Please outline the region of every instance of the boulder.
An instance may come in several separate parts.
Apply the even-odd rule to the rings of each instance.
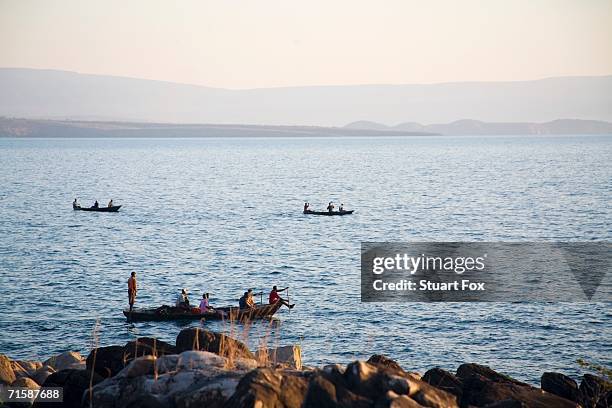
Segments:
[[[130,362],[127,367],[117,375],[98,384],[93,388],[92,401],[95,408],[168,407],[186,408],[199,406],[220,407],[232,396],[240,380],[248,371],[238,368],[229,369],[226,359],[212,353],[196,351],[187,351],[179,355],[169,355],[156,358],[152,356],[142,356]],[[166,372],[158,371],[156,376],[153,368],[169,368]]]
[[[154,338],[146,337],[141,337],[127,343],[124,347],[125,356],[127,361],[145,355],[153,355],[157,357],[167,355],[178,354],[175,346],[169,343]]]
[[[25,369],[30,377],[39,369],[41,368],[43,364],[42,363],[38,361],[28,360],[17,360],[16,363],[17,363],[24,369]]]
[[[265,365],[269,363],[299,370],[302,370],[301,348],[298,344],[291,346],[284,346],[267,349],[261,349],[257,351],[256,356],[257,361]]]
[[[393,392],[394,391],[389,391],[385,397],[384,401],[378,401],[377,406],[393,408],[422,408],[424,407],[406,395],[399,395]]]
[[[176,342],[176,348],[179,353],[189,350],[196,350],[212,352],[223,357],[227,357],[231,360],[235,358],[255,359],[255,357],[249,350],[245,344],[221,333],[214,332],[199,328],[188,328],[182,330],[177,337]]]
[[[564,408],[577,407],[576,403],[528,385],[520,385],[515,382],[505,381],[501,381],[496,377],[497,381],[492,380],[476,374],[463,379],[463,388],[462,405],[485,406],[503,402],[509,404],[506,400],[513,400],[517,402],[522,403],[532,408],[538,408],[551,407]]]
[[[87,370],[92,370],[104,378],[112,377],[121,371],[126,366],[126,358],[123,346],[107,346],[105,347],[100,347],[91,351],[86,360],[86,366]]]
[[[611,383],[600,377],[589,374],[584,374],[579,388],[581,404],[586,408],[592,408],[608,407],[612,406],[612,383]]]
[[[357,394],[349,390],[341,377],[337,378],[332,374],[321,371],[315,371],[312,375],[309,382],[304,401],[303,408],[326,408],[347,407],[364,408],[373,406],[373,401],[363,396]]]
[[[579,401],[579,392],[577,383],[571,378],[560,373],[546,372],[541,377],[541,389],[545,391],[569,400],[577,402]]]
[[[437,388],[445,391],[457,396],[457,400],[460,401],[463,393],[463,381],[451,373],[440,368],[434,368],[429,370],[423,375],[422,380],[427,383]]]
[[[295,372],[285,372],[268,368],[261,368],[252,371],[243,377],[239,383],[235,392],[225,405],[228,407],[257,407],[298,408],[302,407],[308,384],[307,378],[304,376]]]
[[[408,383],[408,396],[418,403],[426,407],[441,408],[456,408],[459,406],[458,401],[456,396],[441,389],[439,389],[423,381],[414,379],[410,377],[406,377],[404,380]]]
[[[57,355],[53,356],[44,362],[43,365],[47,365],[53,367],[56,371],[60,371],[66,369],[85,369],[84,358],[77,352],[71,351],[67,351]]]
[[[0,353],[0,384],[5,384],[7,385],[13,383],[16,379],[15,373],[11,364],[11,360],[6,356]]]
[[[397,362],[383,355],[375,354],[370,357],[367,361],[368,364],[374,365],[380,368],[385,368],[390,370],[396,372],[404,373],[405,372]]]
[[[63,387],[63,403],[41,402],[35,402],[33,407],[48,408],[64,407],[67,408],[80,408],[83,400],[88,401],[88,396],[83,394],[89,389],[90,384],[95,385],[101,382],[103,378],[90,370],[74,369],[65,369],[54,373],[48,376],[42,387]]]
[[[41,385],[46,381],[47,377],[54,373],[57,370],[54,370],[52,366],[43,365],[43,366],[39,368],[36,372],[34,372],[31,378],[37,383]]]
[[[474,376],[478,376],[483,377],[491,381],[496,382],[503,382],[515,384],[525,386],[529,385],[506,375],[498,373],[487,366],[471,363],[468,364],[462,364],[457,370],[456,376],[461,379],[465,379]]]
[[[28,377],[19,378],[11,384],[11,387],[15,387],[26,388],[32,390],[36,390],[40,389],[40,385],[38,385],[35,381]],[[33,396],[28,401],[16,402],[11,403],[10,406],[12,408],[29,408],[34,400]],[[4,406],[1,404],[0,402],[0,406]]]
[[[35,381],[28,377],[21,377],[23,378],[19,378],[10,385],[13,387],[22,387],[30,389],[39,389],[40,385],[35,382]]]
[[[23,367],[21,365],[18,361],[12,361],[11,359],[10,363],[11,367],[16,378],[17,379],[31,376],[31,374]]]

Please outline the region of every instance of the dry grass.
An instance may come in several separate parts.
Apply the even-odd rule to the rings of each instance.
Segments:
[[[89,384],[88,391],[89,407],[92,408],[93,406],[93,379],[95,372],[94,368],[95,368],[96,359],[97,353],[97,349],[99,345],[99,337],[100,323],[100,319],[98,318],[95,323],[92,332],[92,341],[90,347],[93,353],[91,374]]]

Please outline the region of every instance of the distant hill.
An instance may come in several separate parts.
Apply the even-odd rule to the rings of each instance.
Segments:
[[[519,122],[515,123],[491,123],[466,119],[444,124],[423,125],[413,122],[406,122],[393,126],[389,126],[379,123],[367,121],[360,121],[349,123],[345,127],[351,129],[367,129],[379,131],[391,131],[428,132],[449,135],[519,135],[542,134],[612,134],[612,123],[603,121],[568,119],[558,119],[550,122],[540,123]]]
[[[0,137],[78,138],[101,137],[244,137],[301,137],[366,136],[414,136],[421,135],[432,136],[436,134],[421,131],[411,132],[387,130],[381,131],[365,129],[351,129],[336,127],[299,126],[229,125],[201,124],[175,124],[123,122],[47,120],[34,119],[0,118]]]
[[[560,118],[612,121],[612,76],[590,77],[562,77],[528,81],[502,82],[473,82],[401,85],[321,86],[233,90],[131,78],[81,74],[67,71],[0,68],[0,116],[44,119],[101,120],[115,120],[136,122],[201,123],[244,123],[270,125],[306,125],[339,126],[365,118],[382,123],[399,123],[407,118],[420,123],[448,123],[464,118],[472,118],[487,122],[548,122]],[[407,123],[401,130],[412,131],[416,125]]]

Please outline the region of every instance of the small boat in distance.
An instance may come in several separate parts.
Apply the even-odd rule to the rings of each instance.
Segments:
[[[78,199],[76,197],[72,204],[73,210],[78,211],[82,211],[105,212],[117,212],[121,208],[121,204],[117,206],[113,204],[113,199],[110,200],[107,206],[103,207],[99,206],[97,199],[92,207],[83,207],[78,203]]]
[[[158,308],[146,309],[133,309],[131,313],[128,309],[124,309],[123,314],[127,317],[128,321],[167,321],[206,320],[230,320],[241,321],[268,318],[272,317],[282,306],[282,302],[277,302],[273,304],[258,304],[254,309],[241,309],[238,307],[222,307],[203,313],[195,313],[191,310],[185,310],[169,306],[163,306]]]
[[[116,212],[121,208],[121,204],[117,206],[107,207],[87,207],[73,206],[73,209],[79,211],[84,211],[105,212]]]
[[[336,215],[346,215],[351,214],[355,211],[353,210],[333,211],[320,211],[306,210],[303,212],[304,214],[315,215],[333,216]]]

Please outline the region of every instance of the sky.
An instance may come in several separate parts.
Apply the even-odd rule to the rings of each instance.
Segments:
[[[192,1],[122,0],[87,1],[79,0],[0,0],[0,67],[19,67],[68,70],[77,72],[151,79],[235,89],[289,86],[417,83],[525,80],[559,76],[612,74],[612,0],[417,0],[196,0]]]

